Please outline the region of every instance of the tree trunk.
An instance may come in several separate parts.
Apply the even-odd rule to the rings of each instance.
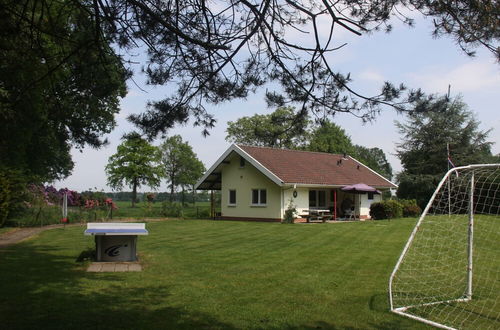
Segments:
[[[133,186],[132,197],[132,208],[135,208],[135,205],[137,193],[137,182],[134,178]]]
[[[172,179],[170,189],[170,200],[171,204],[173,202],[174,190],[174,183]]]
[[[192,188],[192,200],[193,206],[196,205],[196,196],[195,185],[193,185]]]
[[[185,190],[183,184],[182,186],[181,201],[181,205],[184,206],[185,204]]]

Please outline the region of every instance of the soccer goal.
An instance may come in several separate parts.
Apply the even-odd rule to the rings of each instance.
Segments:
[[[389,283],[389,297],[391,311],[444,329],[500,329],[500,164],[460,166],[451,170],[442,179],[417,223],[391,275]]]

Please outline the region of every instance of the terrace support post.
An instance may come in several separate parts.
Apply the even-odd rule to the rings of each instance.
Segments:
[[[214,192],[215,191],[211,190],[210,201],[210,214],[213,220],[215,220],[215,216],[214,201]]]
[[[337,190],[334,190],[334,219],[336,222],[337,218]]]
[[[470,193],[469,210],[469,214],[468,237],[468,265],[467,272],[468,270],[467,291],[466,297],[468,300],[472,299],[472,286],[473,264],[473,240],[474,218],[474,195],[475,183],[474,170],[471,177]]]

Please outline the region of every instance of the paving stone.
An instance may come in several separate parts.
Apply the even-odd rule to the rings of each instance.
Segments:
[[[133,263],[128,265],[128,270],[131,271],[142,271],[142,266],[138,263]]]
[[[129,271],[129,267],[128,264],[118,263],[116,264],[115,265],[115,270],[113,271],[118,272],[124,272]]]
[[[115,270],[115,265],[117,264],[113,263],[104,263],[102,266],[101,272],[114,272]]]
[[[87,268],[87,272],[100,272],[102,268],[102,265],[98,263],[93,263]]]

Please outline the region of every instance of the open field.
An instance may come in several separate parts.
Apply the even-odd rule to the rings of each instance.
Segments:
[[[210,207],[210,202],[198,202],[194,205],[190,203],[182,208],[179,202],[174,203],[174,206],[168,206],[161,202],[157,202],[149,204],[146,202],[137,203],[135,208],[131,208],[131,202],[127,201],[117,201],[116,204],[118,209],[113,211],[113,217],[132,218],[163,217],[177,217],[198,218],[209,217]]]
[[[416,219],[397,219],[399,220],[349,223],[284,225],[277,223],[260,223],[188,220],[174,220],[147,224],[150,236],[140,237],[138,249],[145,270],[139,273],[86,273],[85,269],[89,262],[76,262],[80,253],[93,247],[93,238],[83,235],[83,227],[49,230],[34,238],[0,252],[1,293],[0,314],[3,328],[94,328],[187,329],[200,328],[221,329],[244,328],[279,329],[423,329],[424,325],[388,312],[387,281],[398,256],[414,224]]]

